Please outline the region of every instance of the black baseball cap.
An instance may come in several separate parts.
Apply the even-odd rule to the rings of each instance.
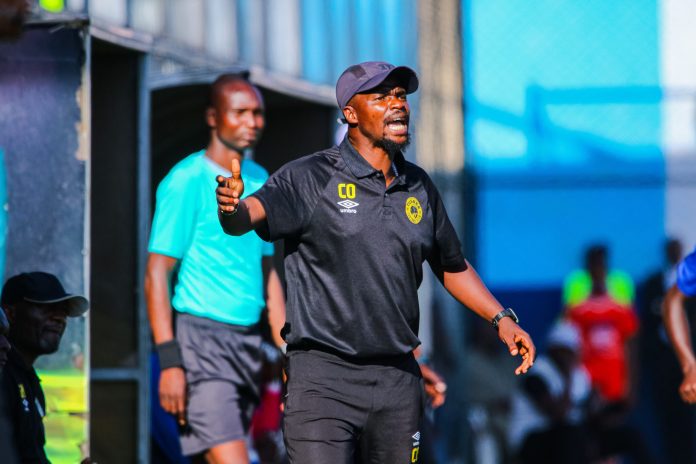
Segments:
[[[419,83],[417,75],[411,68],[404,66],[395,66],[386,62],[376,61],[370,61],[350,66],[342,73],[337,82],[336,87],[336,97],[339,108],[343,109],[354,95],[377,87],[389,77],[396,77],[408,94],[415,92],[418,88]]]
[[[68,306],[68,316],[73,317],[80,316],[86,312],[89,306],[87,299],[82,296],[69,294],[65,290],[63,286],[55,275],[43,272],[29,272],[19,274],[9,278],[4,284],[0,301],[0,305],[4,306],[15,304],[20,301],[24,301],[34,303],[46,304],[66,302]]]

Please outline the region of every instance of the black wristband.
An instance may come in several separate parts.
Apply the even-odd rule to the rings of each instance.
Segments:
[[[239,209],[239,205],[237,205],[237,207],[231,212],[226,211],[221,208],[219,208],[219,212],[222,216],[226,217],[230,217],[231,216],[236,215]]]
[[[175,339],[159,344],[155,347],[157,351],[160,363],[160,370],[162,370],[173,367],[183,367],[183,361],[179,345]]]

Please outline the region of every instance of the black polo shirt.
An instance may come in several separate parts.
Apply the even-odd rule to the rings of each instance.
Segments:
[[[45,439],[43,420],[45,413],[45,400],[38,376],[32,366],[28,366],[21,358],[13,347],[9,354],[7,363],[2,371],[2,393],[5,407],[13,430],[14,440],[21,463],[50,463],[44,451]]]
[[[296,160],[279,169],[254,196],[264,205],[267,223],[256,231],[263,240],[285,239],[285,266],[287,302],[287,321],[283,333],[289,348],[320,347],[351,357],[378,357],[405,354],[418,346],[419,311],[417,289],[422,280],[423,263],[426,259],[433,269],[454,272],[467,269],[459,241],[436,188],[424,170],[397,155],[395,159],[398,175],[387,189],[382,173],[371,166],[345,138],[341,145]]]

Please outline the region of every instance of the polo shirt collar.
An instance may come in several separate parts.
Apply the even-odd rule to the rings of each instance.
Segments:
[[[8,364],[12,364],[15,369],[23,372],[23,373],[31,378],[36,378],[38,381],[38,377],[35,370],[33,366],[27,365],[13,345],[8,354]]]
[[[379,171],[367,162],[352,145],[349,141],[347,136],[345,136],[339,147],[339,151],[344,161],[356,178],[363,178],[369,176]],[[405,174],[405,160],[403,155],[400,151],[394,158],[393,163],[395,164],[399,174],[397,180]]]

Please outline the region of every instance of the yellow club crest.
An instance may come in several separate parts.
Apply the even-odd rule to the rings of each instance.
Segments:
[[[406,200],[405,207],[405,212],[408,218],[413,224],[417,224],[421,221],[423,213],[422,208],[418,200],[414,197],[410,197]]]

